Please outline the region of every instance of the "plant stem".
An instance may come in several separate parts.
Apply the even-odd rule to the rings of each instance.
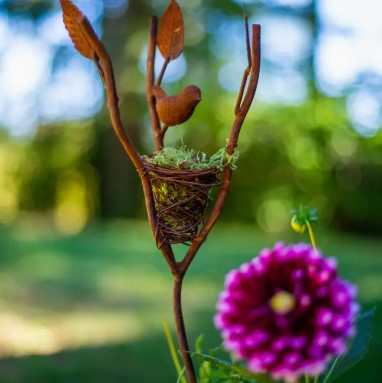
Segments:
[[[173,361],[175,367],[178,373],[178,381],[183,383],[187,383],[187,382],[184,376],[183,378],[184,368],[181,367],[179,362],[178,357],[174,343],[168,324],[166,320],[163,320],[163,324],[168,344]]]
[[[314,380],[314,383],[319,383],[319,377],[321,376],[317,375],[316,376]]]
[[[329,370],[326,374],[324,379],[322,383],[328,383],[328,382],[335,367],[336,366],[339,359],[339,357],[337,357],[332,364]]]
[[[309,375],[305,374],[305,383],[310,383],[310,379]]]
[[[182,310],[181,293],[184,274],[177,274],[174,279],[173,294],[173,302],[174,316],[177,332],[178,341],[184,365],[185,366],[188,383],[197,383],[195,372],[190,353],[189,354],[189,349],[186,332],[183,316]]]
[[[307,220],[305,221],[308,228],[308,230],[311,242],[313,248],[316,249],[317,247],[317,246],[314,234],[311,223]]]
[[[180,374],[179,375],[179,376],[176,383],[180,383],[184,381],[182,380],[185,379],[183,375],[184,375],[185,371],[185,367],[183,367]],[[186,381],[185,381],[186,383],[188,382]]]

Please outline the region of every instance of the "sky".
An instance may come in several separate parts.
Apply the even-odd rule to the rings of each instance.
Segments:
[[[84,118],[95,115],[103,105],[104,97],[102,86],[93,63],[75,53],[63,24],[59,8],[47,13],[37,24],[26,18],[9,18],[0,12],[0,82],[4,91],[0,92],[0,125],[6,127],[14,137],[32,136],[38,124]],[[318,0],[318,13],[321,31],[317,39],[315,69],[318,88],[325,94],[332,97],[341,97],[346,94],[346,105],[355,131],[364,136],[372,136],[382,127],[382,14],[379,10],[381,0]],[[302,103],[307,95],[306,75],[299,69],[299,62],[310,54],[310,31],[303,18],[267,12],[263,14],[250,15],[251,21],[262,24],[262,49],[264,60],[276,64],[263,66],[261,76],[267,80],[260,83],[256,97],[266,103],[280,103],[290,105]],[[245,48],[242,33],[242,20],[229,24],[229,33],[217,33],[212,40],[213,50],[218,57],[226,60],[218,75],[222,87],[228,91],[236,91],[241,79],[243,63],[231,58],[237,56],[240,61]],[[128,10],[128,0],[76,0],[76,4],[83,10],[99,33],[101,19],[104,12],[109,18],[117,18]],[[166,76],[166,81],[175,81],[182,77],[188,65],[184,58],[170,67],[170,71]],[[263,0],[267,3],[304,8],[311,0]],[[144,47],[141,57],[140,69],[144,72],[146,51]],[[52,72],[52,64],[57,58],[57,50],[62,63]],[[209,26],[199,26],[199,38],[207,30]],[[200,1],[194,0],[188,3],[197,6]],[[236,49],[239,55],[232,55],[232,49]],[[229,45],[230,51],[223,49]],[[248,0],[248,5],[254,1]]]

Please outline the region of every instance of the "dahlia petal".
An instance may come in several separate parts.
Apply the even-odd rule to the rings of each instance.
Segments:
[[[283,361],[286,365],[290,366],[294,366],[301,360],[302,356],[300,353],[296,352],[290,352],[284,356]]]
[[[330,351],[331,352],[336,355],[340,355],[344,353],[346,350],[346,342],[341,338],[334,338],[329,340],[327,346]]]
[[[345,291],[341,289],[342,290],[333,291],[332,294],[331,298],[331,302],[335,307],[340,308],[346,307],[348,305],[351,298],[350,297]]]
[[[316,316],[315,321],[318,326],[324,327],[328,325],[333,319],[333,311],[327,308],[319,308],[316,313]]]
[[[327,267],[328,267],[334,271],[336,271],[337,270],[338,262],[336,258],[332,257],[329,257],[324,260]]]
[[[261,276],[265,274],[267,269],[267,268],[258,258],[253,261],[252,262],[254,272],[254,276]]]
[[[350,309],[351,313],[351,317],[355,317],[359,312],[360,310],[360,305],[358,303],[354,302],[352,304],[351,302]]]
[[[241,273],[245,274],[244,275],[249,272],[250,272],[251,264],[249,263],[245,263],[241,265],[239,269]]]
[[[260,330],[255,330],[247,337],[246,341],[248,344],[248,342],[252,344],[254,349],[260,345],[263,344],[269,340],[270,336],[271,335],[267,332]]]
[[[272,249],[267,248],[263,248],[265,249],[262,249],[259,253],[257,258],[254,259],[260,259],[264,257],[271,257],[272,255],[272,251],[273,253]]]
[[[236,353],[240,346],[241,346],[241,342],[237,341],[233,341],[225,339],[223,342],[223,347],[228,351],[232,351],[230,352]]]
[[[219,329],[223,329],[224,328],[224,324],[225,324],[221,314],[219,313],[214,316],[213,320],[215,327]]]
[[[327,364],[329,360],[319,361],[311,360],[313,361],[308,362],[306,366],[304,368],[304,373],[309,375],[311,376],[315,376],[319,375],[325,371]]]
[[[315,279],[317,284],[323,284],[327,282],[331,279],[332,273],[329,271],[331,270],[323,269],[325,270],[321,270],[316,276]]]
[[[286,246],[285,245],[282,241],[280,241],[275,244],[273,248],[273,252],[277,254],[277,253],[281,253],[285,251]]]
[[[325,298],[329,296],[331,292],[331,290],[330,286],[326,285],[324,285],[319,287],[318,287],[315,294],[316,298],[320,299]]]
[[[267,306],[263,306],[261,307],[257,307],[250,311],[247,315],[248,315],[248,319],[253,320],[259,319],[261,317],[268,314],[270,312],[270,308]]]
[[[325,350],[321,347],[317,345],[316,345],[308,348],[307,353],[308,355],[316,360],[322,359],[325,354]]]
[[[290,322],[287,318],[282,315],[275,315],[275,319],[274,317],[275,322],[275,326],[280,329],[285,329],[290,327]]]
[[[314,336],[312,342],[313,345],[315,346],[322,347],[326,345],[329,339],[329,335],[327,331],[323,330],[318,330]]]
[[[274,380],[278,380],[285,379],[283,380],[287,383],[295,383],[298,378],[299,374],[294,371],[291,371],[290,369],[283,367],[272,371],[271,375]]]
[[[310,295],[305,293],[298,298],[298,302],[301,308],[306,308],[310,306],[312,302],[312,299]]]
[[[232,270],[226,275],[225,282],[225,287],[227,288],[231,288],[235,286],[236,285],[240,286],[238,279],[238,274],[239,274],[238,270]]]
[[[290,348],[297,350],[301,349],[307,345],[308,341],[307,342],[307,337],[303,335],[299,335],[301,336],[295,336],[290,338],[289,343]]]
[[[310,258],[311,260],[315,260],[319,261],[322,260],[322,254],[318,249],[312,248],[311,247],[310,254]]]
[[[264,368],[260,360],[256,357],[253,357],[248,360],[248,366],[249,370],[255,373],[262,373],[266,371],[266,368]]]
[[[343,281],[344,284],[347,288],[349,294],[352,299],[356,298],[356,297],[358,293],[358,287],[355,285],[347,281]]]
[[[347,338],[353,338],[355,336],[356,332],[356,330],[354,326],[350,326],[352,327],[347,328],[344,333],[343,335]]]
[[[346,317],[342,315],[336,315],[333,319],[330,326],[332,331],[337,332],[342,332],[344,329],[348,324],[348,322],[347,317]]]
[[[232,325],[226,330],[228,335],[230,336],[234,335],[235,336],[241,336],[246,332],[246,328],[244,325],[238,324],[234,324],[236,325]]]
[[[307,275],[311,280],[315,282],[315,278],[317,274],[319,269],[317,264],[309,264],[307,270]]]
[[[287,347],[290,341],[290,337],[284,335],[277,338],[272,342],[271,347],[272,350],[280,352],[280,351],[284,351]]]
[[[271,352],[267,351],[262,351],[264,352],[258,352],[252,355],[251,359],[250,360],[251,365],[254,367],[256,366],[257,369],[264,370],[266,369],[275,362],[277,358],[275,354]]]
[[[297,269],[292,271],[292,275],[291,276],[293,281],[295,281],[295,282],[303,280],[305,276],[305,274],[304,270],[300,269]]]

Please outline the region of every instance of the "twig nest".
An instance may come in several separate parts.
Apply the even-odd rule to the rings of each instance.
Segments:
[[[202,170],[197,170],[169,168],[147,162],[144,162],[150,177],[158,223],[158,228],[165,242],[172,244],[181,243],[186,243],[193,240],[197,234],[199,226],[203,223],[204,212],[209,200],[209,193],[212,187],[221,184],[216,176],[219,171],[217,168],[213,168]]]
[[[209,158],[204,154],[183,146],[176,148],[167,147],[151,156],[143,156],[144,163],[150,178],[157,216],[158,229],[165,242],[170,244],[187,243],[193,240],[197,234],[200,226],[203,222],[205,209],[209,201],[209,194],[212,187],[220,185],[220,180],[216,177],[223,169],[227,165],[234,168],[237,157],[237,153],[233,156],[227,156],[225,149],[221,149]]]

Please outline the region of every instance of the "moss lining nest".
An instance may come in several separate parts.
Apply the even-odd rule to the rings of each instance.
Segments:
[[[220,184],[217,174],[221,172],[227,164],[233,168],[238,157],[237,152],[229,157],[223,148],[209,158],[203,153],[188,149],[183,145],[177,148],[165,148],[151,156],[144,156],[143,158],[150,177],[158,221],[158,229],[166,243],[186,243],[193,240],[198,233],[198,229],[204,218],[204,212],[209,200],[209,193],[212,187]]]

